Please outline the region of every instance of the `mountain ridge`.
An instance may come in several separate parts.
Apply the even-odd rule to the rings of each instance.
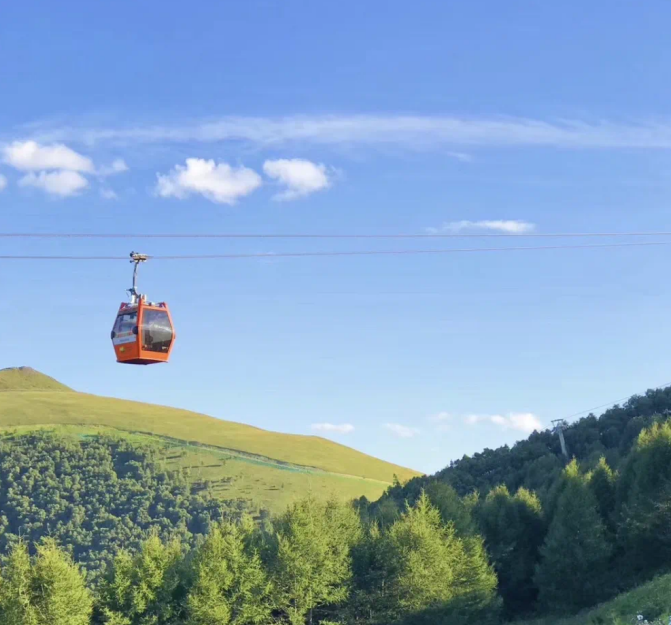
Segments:
[[[395,475],[403,481],[422,473],[379,459],[337,442],[318,436],[276,432],[237,422],[227,421],[203,414],[177,408],[74,391],[56,380],[29,367],[0,369],[0,389],[4,392],[0,406],[0,428],[55,425],[88,427],[97,425],[130,432],[140,432],[253,455],[340,475],[349,475],[391,484]]]

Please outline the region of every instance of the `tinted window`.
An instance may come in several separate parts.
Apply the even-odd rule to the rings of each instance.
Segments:
[[[129,313],[118,314],[113,330],[118,335],[129,332],[132,332],[133,327],[137,324],[137,311],[127,312]]]
[[[172,329],[167,312],[156,310],[144,310],[142,324],[142,349],[155,352],[168,352],[173,336]]]

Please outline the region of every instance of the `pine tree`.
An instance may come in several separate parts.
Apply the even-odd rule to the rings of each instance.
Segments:
[[[499,588],[508,616],[530,610],[536,600],[537,590],[533,582],[533,578],[539,555],[539,550],[544,537],[544,523],[542,517],[541,505],[536,495],[521,487],[513,497],[505,486],[499,486],[488,493],[479,511],[478,515],[488,551],[492,558],[499,581]]]
[[[606,535],[606,530],[598,511],[596,498],[589,488],[586,479],[580,475],[578,464],[574,459],[564,470],[563,479],[565,483],[558,501],[555,514],[551,522],[546,539],[541,549],[542,560],[536,570],[535,581],[539,589],[539,601],[544,608],[554,611],[565,611],[582,608],[591,605],[600,599],[604,594],[603,578],[612,550]]]
[[[3,569],[0,585],[0,610],[3,625],[89,625],[94,601],[86,586],[80,569],[72,562],[71,558],[50,539],[44,539],[36,548],[37,554],[31,559],[25,544],[21,541],[14,546]]]
[[[155,534],[143,543],[139,552],[133,556],[124,551],[120,552],[115,559],[112,570],[101,586],[100,593],[101,610],[108,625],[144,625],[150,623],[154,625],[167,625],[180,609],[177,593],[182,581],[181,576],[182,556],[181,545],[177,539],[165,544]]]
[[[616,497],[617,475],[610,467],[605,459],[602,455],[596,468],[588,475],[589,487],[596,499],[599,512],[602,520],[609,531],[614,531],[614,516],[616,504]]]
[[[7,562],[3,568],[0,583],[0,613],[3,625],[38,625],[38,615],[33,601],[32,584],[32,567],[27,545],[22,541],[18,541],[12,548],[7,558]]]
[[[619,529],[619,542],[626,552],[626,559],[631,567],[641,570],[653,570],[666,564],[671,557],[671,492],[671,421],[660,424],[656,424],[640,433],[634,446],[626,460],[619,485],[618,499],[621,503],[620,512],[621,525]]]
[[[449,484],[439,481],[433,481],[427,486],[425,491],[432,505],[437,508],[440,513],[443,523],[452,522],[458,535],[464,536],[473,534],[475,529],[470,510],[470,506],[462,500],[454,489]]]
[[[39,615],[38,624],[43,625],[89,625],[93,607],[93,599],[79,568],[53,540],[45,539],[37,547],[37,553],[33,563],[32,580],[33,602]]]
[[[351,548],[360,535],[360,520],[352,506],[333,501],[324,503],[309,496],[292,505],[276,522],[276,540],[272,566],[276,590],[276,603],[292,625],[303,625],[307,616],[308,624],[313,622],[313,611],[321,606],[338,605],[347,599],[352,575]]]
[[[443,525],[439,510],[432,506],[426,494],[422,493],[414,507],[408,506],[402,517],[377,540],[380,560],[378,567],[384,573],[377,578],[375,587],[371,589],[373,599],[371,605],[380,611],[373,615],[373,622],[382,623],[402,622],[441,624],[466,622],[478,619],[484,623],[486,614],[494,618],[497,612],[496,577],[488,563],[481,539],[477,537],[459,538],[452,522]]]
[[[250,545],[249,539],[254,530],[250,520],[246,518],[242,523],[224,522],[214,527],[202,545],[197,549],[192,565],[193,584],[190,589],[187,600],[189,625],[250,625],[268,623],[271,610],[271,587],[258,554]]]

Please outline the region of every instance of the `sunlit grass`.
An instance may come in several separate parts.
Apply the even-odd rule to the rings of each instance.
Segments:
[[[665,574],[631,591],[622,594],[612,600],[583,613],[569,618],[547,618],[530,621],[518,622],[515,625],[632,625],[639,622],[636,616],[643,615],[644,622],[667,625],[671,614],[671,574]]]
[[[0,372],[0,428],[29,428],[47,426],[65,426],[68,431],[91,432],[101,425],[145,440],[152,437],[166,450],[172,447],[180,449],[179,459],[173,452],[172,464],[191,467],[191,473],[213,482],[216,493],[223,497],[251,499],[258,506],[274,510],[281,509],[297,495],[311,490],[315,493],[335,494],[350,498],[364,496],[376,500],[392,482],[394,473],[403,481],[419,473],[394,465],[320,437],[276,433],[238,423],[225,421],[183,410],[73,392],[52,379],[32,371],[6,370]]]

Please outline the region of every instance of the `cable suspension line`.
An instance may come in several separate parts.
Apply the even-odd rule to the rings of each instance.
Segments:
[[[660,231],[658,232],[590,232],[568,233],[432,233],[412,234],[326,234],[310,233],[296,234],[232,233],[67,233],[48,233],[0,232],[0,238],[9,239],[33,238],[38,239],[64,239],[68,238],[83,239],[130,239],[134,238],[157,239],[399,239],[484,238],[567,238],[612,237],[664,237],[671,236],[671,231]]]
[[[351,251],[301,252],[257,253],[202,254],[198,255],[147,255],[147,259],[160,260],[206,260],[229,259],[276,258],[303,257],[373,256],[382,255],[434,255],[464,253],[491,252],[531,251],[540,250],[564,250],[604,248],[664,246],[671,245],[671,241],[654,242],[615,243],[599,244],[507,247],[458,248],[418,250],[385,250]],[[52,255],[0,255],[0,260],[77,261],[106,261],[127,260],[127,256],[92,256]]]

